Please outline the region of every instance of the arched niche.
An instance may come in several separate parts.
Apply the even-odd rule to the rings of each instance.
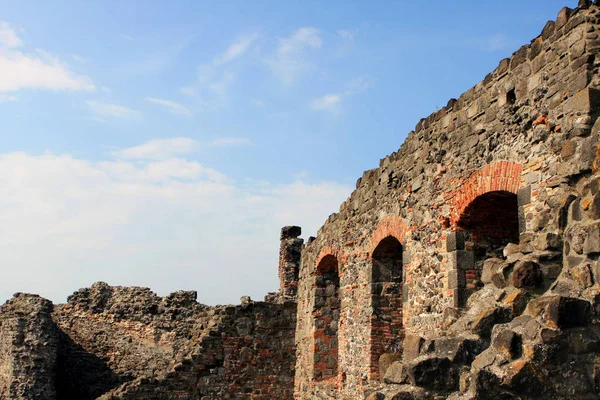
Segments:
[[[325,255],[317,264],[315,273],[314,304],[313,316],[314,320],[314,380],[321,380],[328,379],[337,376],[338,372],[338,333],[341,302],[339,292],[340,283],[338,259],[333,255]]]
[[[400,353],[403,336],[402,309],[403,246],[398,239],[391,235],[382,239],[373,251],[372,256],[371,281],[371,293],[373,314],[371,318],[371,331],[370,368],[375,377],[379,377],[379,357],[385,353]]]

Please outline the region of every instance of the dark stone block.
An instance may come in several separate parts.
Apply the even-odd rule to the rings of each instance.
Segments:
[[[529,185],[527,186],[519,189],[517,197],[519,206],[523,206],[530,203],[531,201],[531,186]]]
[[[460,231],[456,231],[449,233],[447,237],[446,242],[447,251],[449,252],[457,250],[464,250],[464,232]]]
[[[301,227],[297,226],[286,226],[281,229],[281,233],[280,238],[281,240],[288,239],[296,238],[301,235]]]
[[[455,264],[456,268],[459,272],[461,271],[472,269],[474,268],[475,262],[474,253],[471,251],[462,250],[458,250],[452,253]]]
[[[543,275],[539,264],[535,262],[531,261],[519,261],[515,266],[512,275],[512,282],[513,286],[518,288],[529,287],[536,287],[540,285],[543,281]]]
[[[531,300],[527,307],[527,312],[533,316],[543,316],[544,320],[557,328],[561,329],[585,325],[588,324],[591,318],[591,303],[585,300],[570,297],[558,296],[545,296]]]
[[[459,378],[458,366],[454,364],[447,357],[440,357],[433,355],[423,355],[408,364],[408,375],[412,384],[418,386],[438,390],[451,390],[458,388]]]

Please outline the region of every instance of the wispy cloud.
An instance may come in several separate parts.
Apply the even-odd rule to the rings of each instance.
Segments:
[[[199,149],[200,143],[193,139],[185,137],[176,137],[178,138],[160,139],[151,140],[141,145],[122,149],[112,152],[113,156],[124,159],[149,159],[158,160],[179,155],[195,152]]]
[[[136,110],[117,104],[107,103],[96,101],[86,101],[87,104],[91,110],[97,117],[104,118],[109,118],[132,119],[138,120],[142,118],[142,114],[140,111]]]
[[[211,99],[204,102],[208,105],[215,106],[223,105],[227,103],[230,88],[235,81],[237,75],[233,67],[232,63],[244,56],[256,41],[260,38],[260,34],[256,33],[250,33],[240,37],[235,41],[229,45],[227,49],[213,58],[212,61],[198,66],[197,71],[197,79],[193,84],[180,89],[181,93],[187,96],[199,96],[208,97]]]
[[[10,48],[14,48],[22,46],[22,41],[17,35],[14,29],[12,29],[10,25],[6,22],[0,20],[0,47]]]
[[[17,96],[7,95],[0,94],[0,103],[13,102],[18,100]]]
[[[374,81],[370,78],[364,76],[360,76],[352,80],[346,85],[346,89],[338,93],[331,93],[314,99],[309,103],[309,108],[314,111],[327,111],[337,116],[342,110],[342,100],[372,88],[374,85]]]
[[[313,99],[310,104],[310,109],[317,111],[328,111],[334,114],[338,114],[340,111],[340,104],[343,94],[328,94],[321,97]]]
[[[157,104],[167,109],[171,113],[178,116],[191,117],[192,113],[188,108],[180,104],[170,100],[156,98],[147,97],[145,100],[152,103]]]
[[[251,46],[260,36],[258,33],[250,33],[252,34],[245,35],[241,37],[227,48],[225,52],[217,56],[213,60],[213,64],[217,66],[225,64],[234,60],[240,57],[246,53]]]
[[[226,147],[252,145],[252,142],[248,138],[229,137],[218,137],[205,141],[201,141],[186,137],[174,137],[176,138],[158,139],[154,139],[137,146],[116,150],[111,153],[114,157],[121,159],[136,160],[161,160],[186,155],[213,148],[222,148]]]
[[[59,91],[66,90],[93,90],[95,86],[89,77],[77,75],[70,70],[67,64],[56,57],[42,50],[37,50],[36,54],[25,54],[15,49],[23,45],[15,30],[5,22],[0,22],[0,92],[14,92],[24,89],[43,89]]]
[[[273,74],[285,84],[288,85],[299,79],[301,75],[315,68],[313,63],[309,61],[305,51],[308,49],[318,49],[322,46],[322,41],[319,35],[319,31],[313,27],[304,27],[297,30],[289,37],[279,39],[279,44],[277,50],[265,61]]]

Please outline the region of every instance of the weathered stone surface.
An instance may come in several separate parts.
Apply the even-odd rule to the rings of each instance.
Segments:
[[[446,390],[455,389],[458,387],[458,383],[459,373],[457,367],[448,358],[431,355],[424,355],[413,360],[407,365],[410,382],[414,385],[426,388]]]
[[[481,311],[478,315],[473,324],[471,328],[471,331],[484,337],[489,337],[494,326],[494,325],[506,322],[510,319],[511,315],[509,308],[497,307],[490,307]]]
[[[546,323],[555,328],[566,328],[584,325],[590,321],[591,315],[591,302],[576,298],[571,298],[560,296],[543,296],[530,301],[526,310],[528,314],[537,317],[541,317]]]
[[[0,308],[0,398],[5,399],[25,400],[36,399],[56,399],[55,371],[57,367],[58,331],[51,319],[52,306],[51,302],[36,295],[18,293]]]
[[[383,380],[385,383],[396,384],[402,384],[408,382],[408,370],[406,365],[403,362],[399,361],[391,364],[384,374]]]
[[[402,356],[395,354],[384,354],[380,356],[379,361],[379,372],[382,379],[386,376],[386,373],[390,367],[391,366],[395,363],[402,360]],[[387,382],[390,383],[402,383],[400,382]]]
[[[539,264],[535,262],[531,261],[519,261],[515,266],[513,271],[511,280],[513,286],[517,288],[530,287],[534,287],[538,286],[542,283],[543,277],[541,269]]]

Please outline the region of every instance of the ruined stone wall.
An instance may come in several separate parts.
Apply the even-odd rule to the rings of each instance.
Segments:
[[[177,362],[188,356],[206,333],[207,329],[218,324],[220,320],[219,310],[197,303],[195,292],[176,292],[164,298],[159,297],[148,288],[130,287],[112,287],[104,283],[95,283],[91,288],[79,290],[69,297],[67,304],[56,305],[52,316],[61,330],[57,372],[57,390],[59,399],[77,398],[83,400],[96,398],[110,389],[135,378],[149,378],[163,376]]]
[[[465,306],[468,296],[482,287],[483,260],[492,254],[476,258],[478,242],[485,233],[464,231],[464,216],[471,213],[477,221],[477,212],[482,206],[472,206],[487,195],[490,209],[512,202],[519,236],[511,241],[538,251],[533,257],[540,264],[547,289],[562,271],[562,254],[555,251],[561,246],[569,204],[582,182],[587,181],[598,161],[598,129],[595,125],[600,105],[597,53],[600,49],[598,7],[583,0],[577,10],[562,9],[555,21],[548,22],[539,36],[500,63],[484,80],[437,112],[419,122],[398,151],[381,160],[379,168],[368,171],[357,181],[356,189],[336,214],[332,214],[313,240],[303,250],[298,289],[297,354],[295,391],[298,398],[312,398],[322,395],[360,397],[365,389],[380,379],[372,357],[377,339],[371,337],[373,316],[372,253],[381,240],[392,235],[403,245],[403,297],[402,312],[405,331],[425,337],[434,337],[441,331],[446,311]],[[314,356],[321,342],[315,335],[314,316],[317,266],[322,258],[331,255],[339,261],[341,308],[338,334],[339,344],[339,375],[326,381],[314,381],[315,368],[321,368]],[[505,242],[493,254],[501,256]]]
[[[103,396],[101,400],[132,399],[140,400],[197,399],[249,399],[264,400],[293,398],[293,382],[295,358],[294,333],[295,326],[296,304],[292,302],[280,303],[250,302],[243,305],[223,308],[223,321],[204,338],[195,352],[179,362],[162,379],[137,379],[127,383]]]
[[[58,339],[57,329],[50,317],[53,303],[38,296],[19,293],[0,308],[0,399],[13,400],[39,400],[54,399],[56,394],[55,387],[55,374]]]
[[[243,305],[210,307],[196,303],[196,292],[176,292],[162,299],[146,288],[130,287],[112,287],[99,282],[90,288],[80,290],[69,297],[67,304],[55,306],[53,317],[61,331],[57,365],[57,399],[175,399],[223,399],[227,398],[250,399],[292,398],[295,355],[294,335],[296,308],[296,302],[253,302],[246,298]]]

